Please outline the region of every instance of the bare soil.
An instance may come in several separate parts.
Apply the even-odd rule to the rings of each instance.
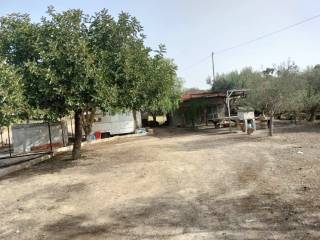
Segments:
[[[266,137],[266,132],[262,130],[248,136],[242,133],[220,134],[213,130],[190,131],[175,129],[157,129],[155,135],[110,143],[105,143],[86,147],[82,159],[72,162],[68,154],[60,156],[26,170],[15,173],[0,181],[0,239],[38,240],[43,239],[57,240],[84,239],[168,239],[172,240],[211,239],[320,239],[320,128],[316,126],[300,126],[279,127],[276,134],[273,138]]]

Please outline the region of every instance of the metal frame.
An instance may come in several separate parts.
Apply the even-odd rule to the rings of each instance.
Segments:
[[[51,133],[51,129],[50,122],[47,122],[48,127],[49,137],[50,150],[48,151],[46,151],[26,153],[13,154],[12,147],[10,131],[10,126],[7,127],[8,135],[8,142],[9,152],[9,156],[0,157],[0,160],[4,159],[17,158],[27,156],[31,156],[38,155],[40,156],[48,154],[53,154],[52,137]]]
[[[240,92],[244,93],[250,90],[246,89],[244,89],[236,90],[238,89],[235,89],[231,90],[227,90],[226,97],[226,101],[228,112],[229,128],[230,133],[232,131],[231,128],[231,116],[230,103],[231,97],[233,93]]]

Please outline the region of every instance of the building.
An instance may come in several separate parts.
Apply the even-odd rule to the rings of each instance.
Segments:
[[[172,120],[172,126],[184,127],[193,126],[201,124],[209,124],[211,123],[216,124],[224,120],[227,115],[227,109],[225,100],[226,98],[226,93],[219,91],[197,91],[186,94],[182,96],[182,101],[178,109],[173,113]]]

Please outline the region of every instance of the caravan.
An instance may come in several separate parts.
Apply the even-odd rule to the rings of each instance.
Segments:
[[[135,131],[133,113],[132,111],[128,111],[126,112],[122,112],[111,114],[113,113],[104,113],[100,112],[96,113],[92,129],[93,132],[100,132],[105,134],[114,135],[118,135],[132,133]],[[138,125],[139,126],[141,126],[141,114],[142,113],[138,112],[136,114]]]

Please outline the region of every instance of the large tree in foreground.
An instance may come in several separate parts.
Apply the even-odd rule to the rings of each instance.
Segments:
[[[109,81],[109,88],[103,88],[98,92],[108,98],[107,105],[103,106],[99,106],[102,111],[125,111],[132,110],[135,121],[135,128],[137,124],[136,112],[140,110],[146,100],[143,87],[146,79],[146,68],[148,65],[149,54],[150,50],[144,46],[144,40],[143,29],[137,19],[124,12],[120,13],[116,21],[110,14],[104,9],[91,17],[88,27],[88,31],[90,47],[95,57],[95,66],[100,72],[102,78]],[[86,114],[84,118],[86,127],[88,131],[91,129],[93,117],[92,116],[96,110],[93,106],[89,110],[90,114]]]
[[[52,6],[48,8],[48,17],[43,17],[40,23],[36,24],[30,23],[30,18],[26,15],[12,15],[2,19],[0,32],[3,37],[0,42],[0,54],[7,57],[7,63],[15,67],[22,77],[21,87],[30,106],[37,110],[41,109],[47,119],[55,120],[73,113],[75,122],[75,138],[73,150],[73,158],[77,160],[80,156],[82,133],[82,123],[86,135],[90,134],[95,112],[98,108],[103,111],[126,111],[131,110],[136,111],[144,109],[150,104],[149,100],[150,96],[154,98],[160,109],[164,109],[160,105],[166,105],[166,109],[171,108],[169,105],[176,100],[176,96],[170,103],[163,104],[159,99],[168,99],[169,86],[175,87],[176,73],[176,67],[168,61],[163,60],[159,66],[156,79],[152,73],[152,67],[158,67],[154,65],[154,61],[150,55],[150,49],[144,46],[144,40],[143,29],[137,19],[126,13],[121,13],[116,21],[105,9],[90,17],[86,15],[80,10],[73,10],[57,13]],[[158,88],[156,94],[150,95],[148,88],[154,89],[154,79],[160,82],[162,73],[164,86],[157,83]],[[171,84],[167,85],[167,78]]]
[[[96,65],[94,53],[91,51],[89,42],[87,24],[88,26],[88,20],[81,10],[71,10],[57,14],[52,7],[48,9],[49,18],[43,18],[39,26],[39,34],[37,44],[39,55],[39,59],[29,64],[29,66],[35,76],[34,82],[28,81],[35,89],[34,93],[37,105],[44,109],[47,109],[58,117],[62,117],[72,113],[74,114],[75,128],[75,137],[73,151],[73,158],[76,159],[80,157],[82,133],[81,118],[84,110],[93,107],[105,105],[108,88],[108,79],[102,78],[101,70]]]

